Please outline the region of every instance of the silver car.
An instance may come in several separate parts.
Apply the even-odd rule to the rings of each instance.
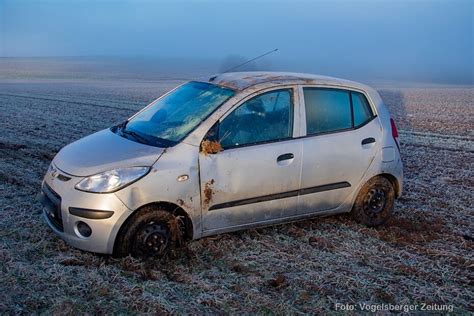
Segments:
[[[44,178],[40,195],[46,221],[55,233],[72,246],[88,251],[124,256],[129,254],[139,257],[163,257],[171,247],[183,241],[249,228],[307,219],[315,216],[351,212],[357,221],[372,226],[383,224],[391,214],[395,198],[401,196],[403,171],[396,127],[378,93],[370,87],[346,80],[305,74],[266,72],[239,72],[221,74],[200,82],[196,81],[187,82],[162,96],[124,122],[86,137],[64,147],[53,160]]]

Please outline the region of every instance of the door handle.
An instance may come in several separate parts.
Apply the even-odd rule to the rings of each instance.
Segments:
[[[285,153],[287,154],[283,154],[279,156],[278,155],[277,162],[278,162],[286,160],[289,160],[294,158],[294,154],[292,153]]]
[[[361,143],[362,145],[366,145],[369,144],[374,143],[376,142],[375,138],[371,137],[363,139]]]

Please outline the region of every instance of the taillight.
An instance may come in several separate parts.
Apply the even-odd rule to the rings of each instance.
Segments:
[[[390,119],[392,134],[392,135],[396,140],[398,137],[398,131],[394,120],[393,119],[393,118]]]
[[[399,150],[400,150],[398,139],[398,131],[394,120],[392,119],[394,118],[390,118],[391,127],[392,135]]]

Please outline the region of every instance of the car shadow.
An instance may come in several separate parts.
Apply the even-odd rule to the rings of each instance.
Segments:
[[[413,132],[413,127],[411,119],[412,116],[409,112],[407,108],[406,99],[402,91],[398,90],[390,90],[382,89],[378,91],[380,94],[384,103],[388,108],[392,117],[395,121],[396,124],[399,131],[408,132]]]

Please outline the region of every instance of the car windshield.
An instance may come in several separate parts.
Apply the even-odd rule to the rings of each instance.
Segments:
[[[112,129],[115,133],[138,142],[161,147],[173,146],[185,137],[193,130],[215,110],[236,93],[232,90],[212,84],[201,82],[188,82],[170,93],[154,102],[150,106],[127,122],[120,124]]]

